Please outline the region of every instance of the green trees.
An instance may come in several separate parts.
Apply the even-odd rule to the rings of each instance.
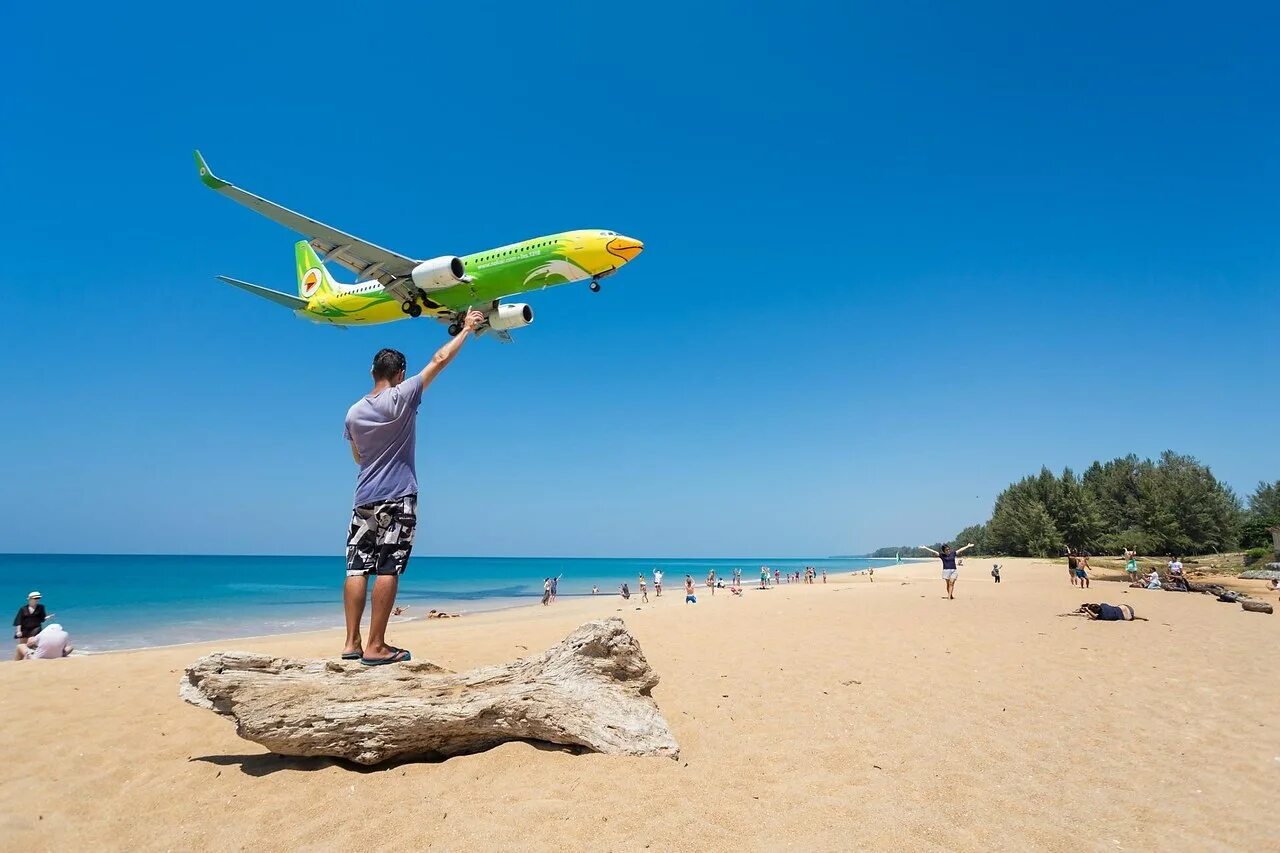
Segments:
[[[1241,535],[1241,545],[1246,548],[1271,548],[1273,544],[1268,528],[1280,525],[1280,479],[1273,483],[1259,482],[1255,490],[1249,497],[1249,508],[1243,520]]]
[[[1167,451],[1157,460],[1139,460],[1135,454],[1092,465],[1078,478],[1069,467],[1058,477],[1046,468],[1007,487],[997,498],[988,523],[965,529],[956,538],[957,543],[977,542],[982,553],[1053,557],[1067,547],[1115,554],[1130,546],[1144,554],[1188,554],[1228,550],[1239,545],[1245,515],[1236,495],[1195,458]],[[1262,483],[1250,501],[1250,519],[1276,518],[1272,523],[1280,524],[1280,481],[1273,485]]]

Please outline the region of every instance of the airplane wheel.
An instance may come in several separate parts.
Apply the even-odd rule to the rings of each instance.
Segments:
[[[415,303],[409,306],[408,313],[411,318],[417,318],[421,316],[422,312],[421,306]]]
[[[410,301],[405,301],[402,305],[402,310],[404,314],[410,315],[415,304],[414,302]]]
[[[591,291],[596,293],[600,292],[601,288],[600,284],[596,281],[592,281],[589,286]]]
[[[449,325],[447,331],[450,337],[455,336],[459,334],[461,330],[461,325],[455,322]]]

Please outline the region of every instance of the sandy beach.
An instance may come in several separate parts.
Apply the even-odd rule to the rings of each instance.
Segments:
[[[177,684],[184,666],[205,652],[229,648],[305,657],[337,654],[340,630],[0,666],[0,731],[13,768],[0,783],[0,847],[10,850],[132,849],[349,849],[388,845],[404,848],[666,850],[683,849],[1138,850],[1273,849],[1278,837],[1274,807],[1280,779],[1280,731],[1272,718],[1280,702],[1274,662],[1280,617],[1249,613],[1206,596],[1135,590],[1100,581],[1087,591],[1070,586],[1061,564],[1005,559],[1002,584],[993,584],[988,561],[969,559],[950,602],[933,563],[911,564],[853,578],[712,597],[700,586],[698,605],[685,605],[674,577],[665,596],[645,604],[611,595],[394,627],[391,640],[455,671],[541,651],[590,618],[620,615],[662,679],[653,693],[682,748],[680,760],[605,757],[516,742],[472,756],[368,770],[330,761],[279,758],[236,736],[230,721],[178,701]],[[1130,604],[1150,621],[1119,624],[1058,617],[1086,600]]]

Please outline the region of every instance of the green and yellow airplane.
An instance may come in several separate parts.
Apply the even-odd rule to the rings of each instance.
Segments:
[[[589,280],[592,292],[600,291],[599,281],[638,256],[644,247],[641,241],[606,230],[576,230],[537,238],[462,257],[446,256],[422,260],[401,255],[337,230],[243,190],[215,176],[198,150],[194,154],[202,182],[208,187],[308,238],[295,245],[298,297],[221,275],[219,280],[286,307],[310,321],[339,325],[368,325],[428,315],[448,325],[449,335],[458,334],[462,317],[473,307],[487,315],[483,331],[504,342],[511,342],[509,331],[532,323],[533,310],[526,304],[500,302],[504,298],[569,282]],[[354,285],[334,282],[324,264],[329,260],[357,274]]]

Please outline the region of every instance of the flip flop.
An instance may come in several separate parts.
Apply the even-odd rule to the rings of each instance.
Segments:
[[[363,665],[370,666],[377,666],[411,661],[411,654],[408,650],[402,649],[395,649],[391,657],[387,658],[372,659],[361,656],[360,661]]]
[[[362,652],[344,652],[341,656],[341,660],[357,660],[361,659],[363,655]]]

